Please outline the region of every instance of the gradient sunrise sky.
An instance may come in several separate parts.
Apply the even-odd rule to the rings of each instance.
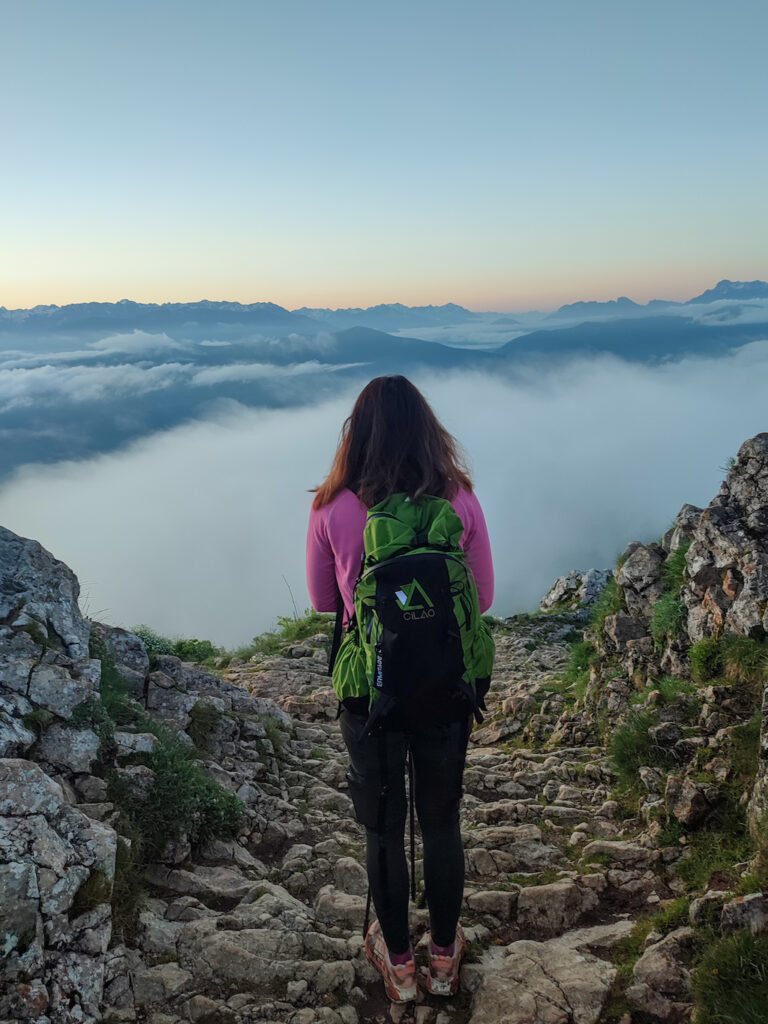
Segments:
[[[464,0],[386,0],[159,0],[6,0],[0,5],[2,136],[0,168],[0,304],[10,307],[92,300],[188,301],[203,298],[331,306],[459,302],[473,309],[519,310],[551,307],[577,299],[688,298],[721,279],[768,278],[767,4],[762,0]]]

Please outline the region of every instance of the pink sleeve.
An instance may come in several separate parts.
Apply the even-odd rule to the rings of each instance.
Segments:
[[[324,509],[317,510],[312,509],[310,513],[306,551],[306,574],[308,591],[314,610],[322,612],[334,612],[337,607],[337,587],[334,554],[327,531],[327,516]]]
[[[465,534],[462,539],[462,545],[464,549],[477,586],[481,613],[487,611],[493,602],[494,590],[494,572],[489,537],[484,515],[477,497],[473,494],[468,494],[464,503],[466,510]]]

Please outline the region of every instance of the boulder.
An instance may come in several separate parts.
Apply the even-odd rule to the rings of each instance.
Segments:
[[[595,892],[590,889],[582,888],[571,879],[548,884],[524,887],[519,893],[517,899],[517,922],[522,931],[527,935],[537,938],[548,938],[558,935],[571,928],[588,912],[596,907],[599,901]]]
[[[695,933],[693,929],[685,927],[677,929],[648,948],[636,963],[633,974],[633,984],[627,991],[627,998],[638,1010],[656,1020],[678,1023],[689,1018],[690,971],[684,962],[690,954]]]
[[[663,549],[657,545],[647,546],[637,543],[617,573],[617,581],[622,590],[626,605],[630,615],[643,618],[650,618],[653,605],[664,592],[664,584],[661,574],[661,569],[665,556]]]
[[[753,935],[768,932],[768,894],[761,892],[755,892],[732,900],[724,905],[722,912],[721,927],[723,935],[728,935],[739,929],[749,929]]]
[[[486,953],[478,968],[465,968],[465,974],[474,975],[478,987],[474,994],[470,1024],[594,1024],[598,1021],[609,994],[616,972],[615,966],[588,953],[549,943],[518,941],[505,948],[503,956]]]

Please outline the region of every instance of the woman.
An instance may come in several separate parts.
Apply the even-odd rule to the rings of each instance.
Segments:
[[[349,784],[358,820],[366,826],[368,878],[378,918],[366,934],[365,947],[369,960],[383,976],[389,998],[400,1001],[416,998],[416,972],[408,928],[408,871],[403,841],[406,816],[405,765],[409,747],[413,758],[416,809],[423,838],[425,892],[430,915],[428,991],[446,996],[456,992],[465,941],[458,920],[463,893],[464,859],[459,823],[459,810],[466,750],[473,719],[467,699],[457,690],[420,703],[417,709],[399,709],[389,715],[379,735],[367,734],[368,699],[347,697],[341,710],[340,725],[350,759]],[[375,378],[363,389],[342,429],[340,442],[328,477],[316,492],[310,516],[307,544],[307,585],[316,611],[335,611],[340,592],[348,621],[353,616],[353,593],[363,554],[363,533],[368,509],[393,494],[406,493],[412,500],[427,495],[448,499],[464,525],[461,544],[477,586],[481,612],[487,610],[493,599],[493,570],[486,524],[469,476],[458,455],[456,442],[440,423],[419,390],[402,375]]]

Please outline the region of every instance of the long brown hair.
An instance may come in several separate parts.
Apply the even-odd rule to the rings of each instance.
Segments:
[[[404,492],[414,499],[427,494],[451,499],[461,486],[472,492],[472,482],[454,438],[441,424],[425,398],[409,380],[400,375],[377,377],[369,382],[357,398],[351,414],[343,425],[339,443],[330,472],[316,492],[312,507],[318,509],[329,503],[345,488],[351,489],[368,508],[392,494]]]

